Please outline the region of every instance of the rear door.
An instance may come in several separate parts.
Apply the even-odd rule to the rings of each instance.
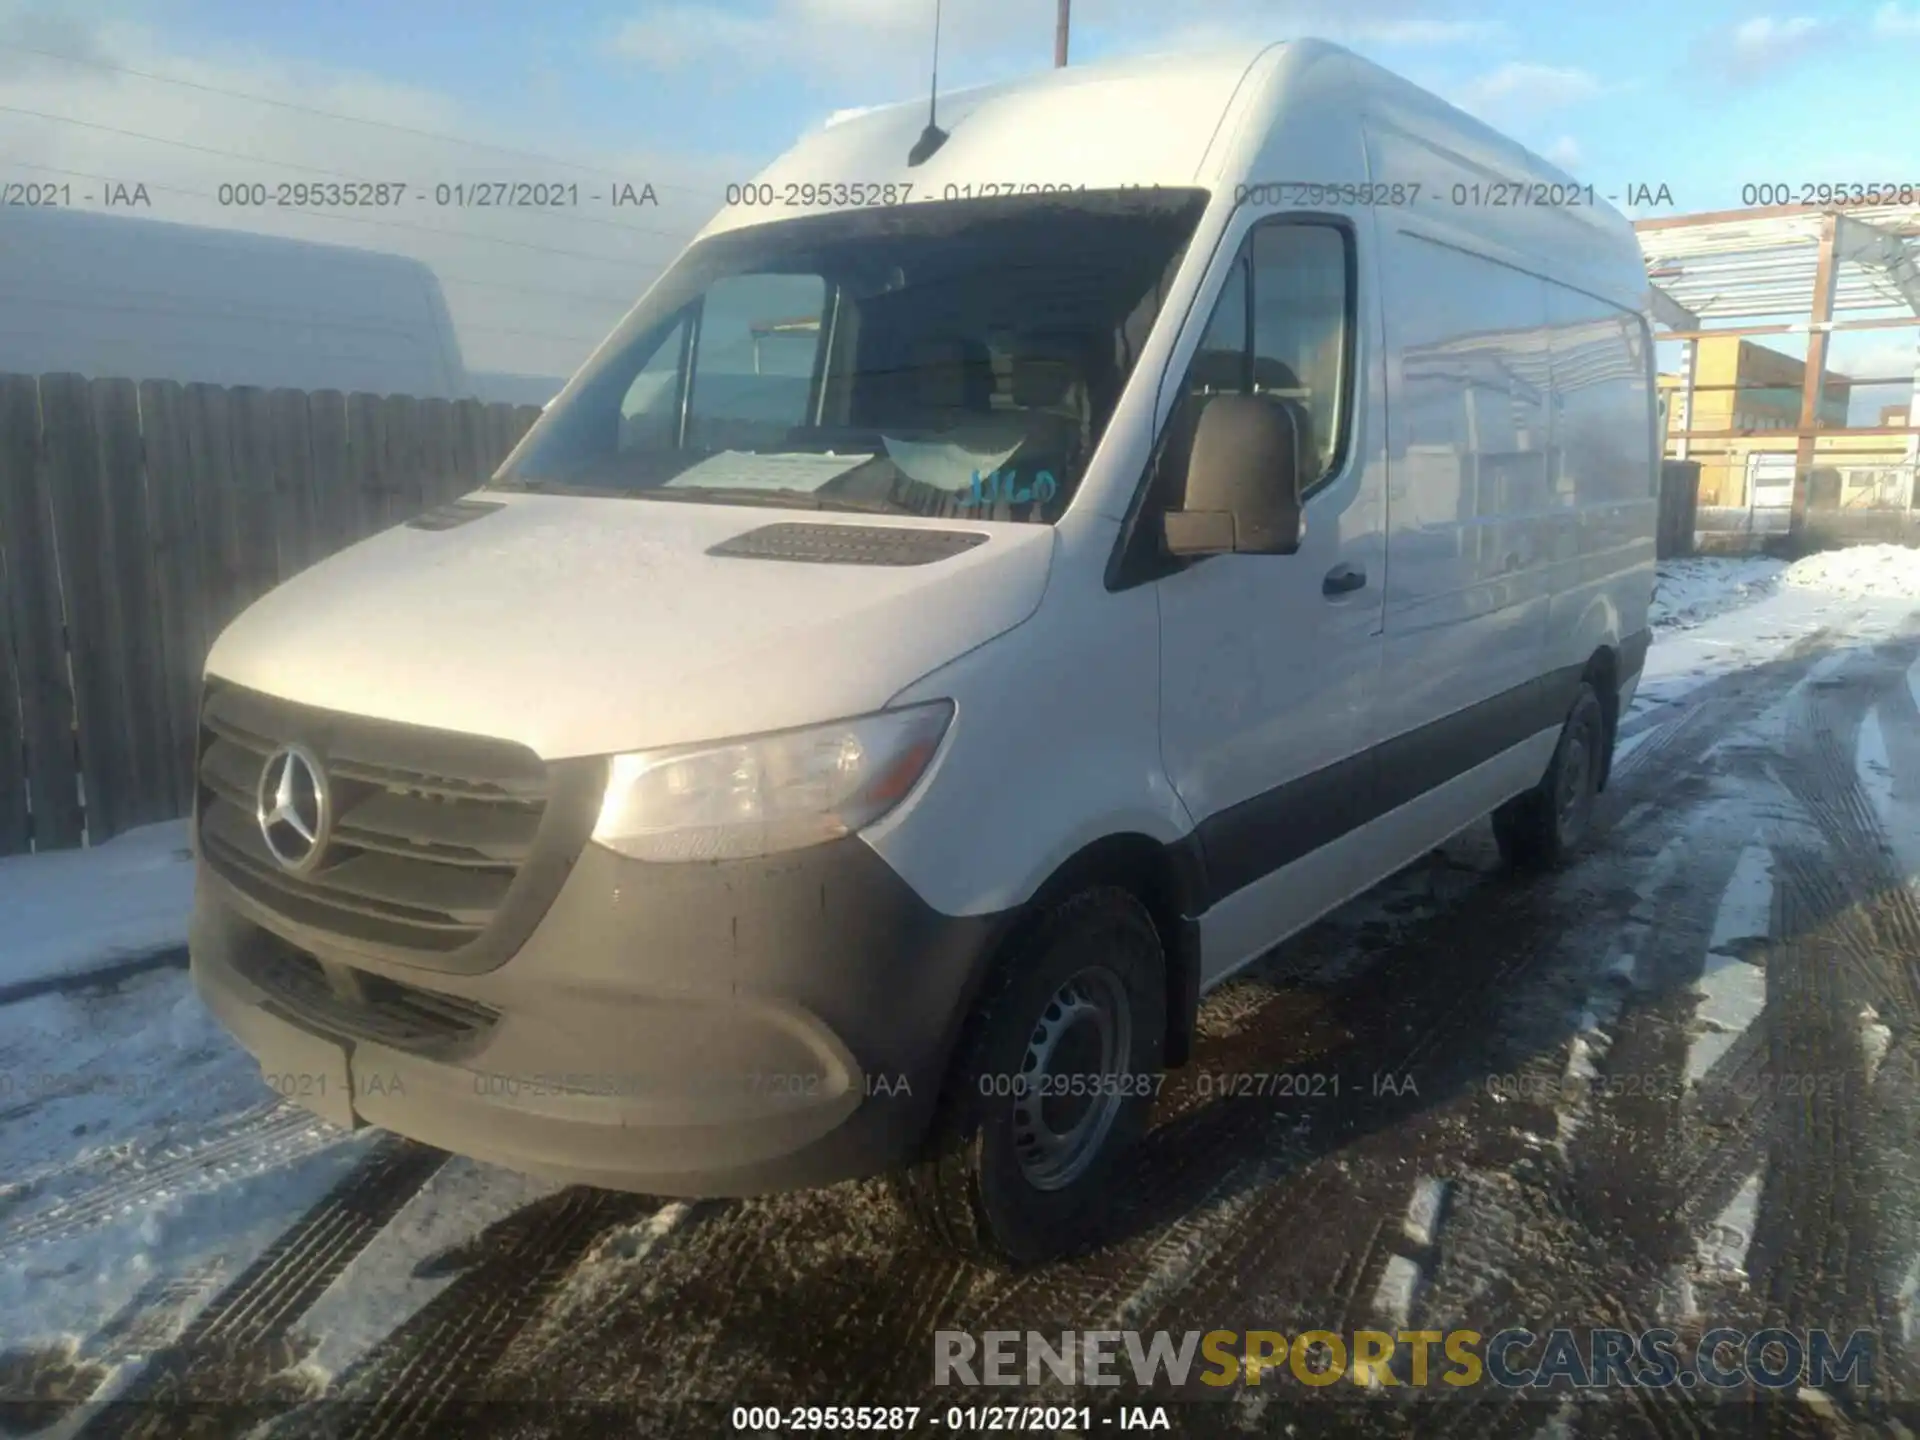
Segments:
[[[1385,559],[1383,470],[1369,437],[1378,423],[1377,355],[1359,282],[1360,258],[1354,227],[1338,218],[1285,216],[1250,226],[1222,286],[1172,415],[1158,493],[1169,498],[1183,493],[1182,450],[1205,403],[1221,393],[1271,392],[1296,400],[1310,419],[1302,477],[1306,526],[1294,555],[1220,555],[1193,562],[1160,582],[1162,755],[1168,776],[1196,822],[1216,912],[1206,944],[1206,980],[1233,966],[1299,923],[1289,898],[1261,885],[1276,872],[1364,822],[1370,813],[1375,702],[1380,662]]]

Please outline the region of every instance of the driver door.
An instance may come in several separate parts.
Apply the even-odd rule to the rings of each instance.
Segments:
[[[1385,574],[1384,464],[1377,440],[1378,354],[1363,332],[1356,233],[1335,217],[1276,217],[1250,227],[1223,282],[1172,415],[1168,462],[1178,468],[1200,410],[1218,393],[1274,393],[1295,401],[1309,419],[1301,476],[1305,528],[1298,551],[1289,555],[1217,555],[1192,563],[1159,581],[1161,740],[1165,771],[1196,823],[1212,904],[1203,922],[1203,982],[1212,982],[1316,915],[1347,868],[1325,847],[1372,818],[1375,707],[1381,664]],[[1161,494],[1183,494],[1184,476],[1176,474]]]

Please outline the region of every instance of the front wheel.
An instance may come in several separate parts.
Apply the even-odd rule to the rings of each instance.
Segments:
[[[1594,689],[1584,682],[1566,721],[1547,772],[1537,786],[1496,809],[1491,818],[1501,854],[1509,865],[1526,870],[1546,870],[1565,864],[1588,836],[1608,733],[1604,713]]]
[[[1086,1240],[1091,1206],[1104,1193],[1115,1163],[1140,1135],[1160,1081],[1165,1019],[1165,960],[1157,932],[1145,908],[1126,890],[1101,886],[1082,891],[1049,911],[1011,946],[966,1027],[922,1158],[893,1182],[904,1209],[938,1241],[972,1257],[1001,1263],[1028,1264],[1072,1252]]]

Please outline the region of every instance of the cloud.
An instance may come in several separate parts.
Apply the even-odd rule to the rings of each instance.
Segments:
[[[767,56],[778,38],[779,24],[774,16],[747,16],[705,5],[678,4],[659,7],[623,25],[611,41],[612,52],[638,61],[657,71],[676,71],[698,66],[717,56],[734,55],[753,63],[754,57]]]
[[[1444,21],[1420,18],[1359,21],[1348,34],[1354,43],[1376,43],[1386,45],[1439,46],[1492,41],[1505,34],[1505,27],[1498,22],[1482,21]]]
[[[1574,67],[1556,67],[1526,62],[1510,62],[1472,80],[1457,90],[1457,101],[1462,108],[1483,116],[1493,114],[1512,119],[1535,117],[1604,94],[1605,86],[1588,72]]]
[[[1902,342],[1868,338],[1835,336],[1829,363],[1850,375],[1883,382],[1868,389],[1905,388],[1911,391],[1912,380],[1899,378],[1913,376],[1920,367],[1920,356],[1913,341]],[[1841,344],[1851,338],[1853,344]]]
[[[1767,78],[1814,55],[1840,38],[1840,27],[1831,21],[1807,16],[1780,19],[1762,15],[1701,37],[1694,46],[1695,67],[1719,74],[1728,83],[1745,84]]]
[[[611,38],[611,52],[659,72],[696,71],[705,67],[785,71],[796,78],[819,77],[836,86],[886,67],[925,66],[932,60],[932,8],[902,5],[891,0],[772,0],[751,14],[704,3],[678,3],[651,8],[622,25]],[[942,18],[942,59],[987,48],[992,39],[1018,27],[1023,9],[1029,19],[1039,12],[1014,0],[977,0],[973,5],[952,7]],[[1046,31],[1051,34],[1052,16],[1047,14]]]
[[[1873,28],[1876,34],[1908,38],[1920,38],[1920,7],[1908,12],[1892,0],[1888,0],[1875,14]]]
[[[676,0],[664,6],[651,6],[613,31],[607,45],[613,53],[661,72],[759,68],[842,88],[902,67],[919,73],[932,58],[932,8],[899,0],[756,0],[756,8],[744,13],[708,0]],[[1074,0],[1072,50],[1077,58],[1313,35],[1353,46],[1430,47],[1493,40],[1506,32],[1499,22],[1441,17],[1414,0],[1189,0],[1182,6],[1151,10],[1133,0]],[[940,38],[942,75],[960,85],[1027,72],[1045,65],[1052,54],[1054,7],[1039,0],[969,0],[945,7]]]
[[[1545,158],[1566,170],[1572,171],[1582,164],[1584,158],[1580,145],[1572,135],[1561,135],[1541,152]]]

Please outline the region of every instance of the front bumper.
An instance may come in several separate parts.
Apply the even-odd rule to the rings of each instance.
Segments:
[[[452,973],[322,944],[200,864],[190,946],[194,981],[209,1007],[256,1058],[273,1089],[341,1125],[373,1124],[460,1154],[565,1180],[671,1196],[743,1195],[829,1183],[890,1168],[909,1158],[924,1135],[960,1024],[1010,916],[950,917],[931,910],[865,842],[855,838],[756,861],[661,865],[632,861],[588,844],[544,917],[508,961],[481,974]]]

